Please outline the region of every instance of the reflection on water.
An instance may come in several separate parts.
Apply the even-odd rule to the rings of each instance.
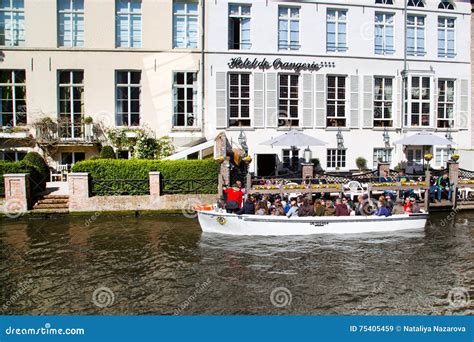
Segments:
[[[472,242],[474,213],[459,214],[444,227],[436,225],[446,214],[434,215],[424,232],[412,232],[343,236],[271,237],[239,237],[202,234],[197,221],[178,217],[119,217],[99,214],[93,217],[0,221],[0,311],[5,314],[117,314],[301,314],[305,315],[362,314],[472,314],[472,307],[449,304],[448,293],[457,288],[474,288]],[[92,298],[95,290],[109,288],[108,298]],[[285,288],[284,298],[270,298],[276,288]]]

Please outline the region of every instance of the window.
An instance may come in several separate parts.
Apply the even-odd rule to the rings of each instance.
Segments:
[[[16,161],[20,161],[26,156],[26,152],[10,151],[2,151],[4,152],[0,152],[0,160],[15,162]]]
[[[279,34],[279,50],[299,50],[300,48],[299,34],[300,28],[300,9],[295,7],[279,7],[279,20],[278,24]]]
[[[61,164],[64,165],[72,165],[78,162],[86,160],[85,159],[85,153],[83,152],[62,152],[61,155]]]
[[[430,126],[430,96],[431,92],[430,85],[430,77],[411,76],[405,84],[405,126],[418,127],[420,126],[425,127]]]
[[[347,51],[347,10],[327,10],[327,51],[332,52],[343,52]]]
[[[286,74],[279,74],[279,99],[278,122],[278,126],[282,127],[287,126],[291,127],[300,125],[299,124],[298,106],[299,102],[299,75],[293,74],[292,75]]]
[[[337,169],[346,167],[346,150],[344,149],[328,149],[327,152],[327,168],[335,168]]]
[[[193,127],[197,125],[197,121],[196,117],[197,111],[197,74],[194,72],[175,72],[174,75],[173,89],[174,107],[173,127]]]
[[[375,53],[381,55],[389,55],[394,53],[394,15],[385,13],[375,13]]]
[[[198,3],[175,2],[173,6],[173,48],[198,48]]]
[[[376,168],[379,162],[386,163],[390,163],[391,165],[392,159],[392,149],[388,148],[374,148],[373,153],[373,163],[374,169]]]
[[[446,166],[451,157],[451,152],[449,148],[436,148],[435,157],[435,162],[436,166]]]
[[[438,80],[438,107],[437,128],[454,128],[454,118],[455,80]]]
[[[374,127],[393,127],[393,118],[392,114],[393,108],[393,79],[388,77],[375,77],[374,82]]]
[[[375,0],[376,5],[377,4],[392,5],[393,5],[393,0]]]
[[[421,16],[408,15],[407,18],[407,54],[410,56],[423,56],[425,53],[425,17]]]
[[[450,1],[444,0],[440,2],[438,6],[438,9],[441,9],[454,10],[454,6]]]
[[[130,151],[126,150],[119,150],[117,153],[117,159],[123,159],[127,160],[132,158],[132,155]]]
[[[141,71],[118,71],[116,74],[116,106],[117,126],[140,126],[140,104],[141,82]]]
[[[251,125],[250,114],[250,74],[246,73],[229,73],[229,127],[238,127],[242,126],[247,127]]]
[[[137,48],[141,47],[142,39],[142,25],[141,0],[116,0],[116,47],[133,48]]]
[[[327,91],[327,127],[346,127],[346,76],[328,76]]]
[[[62,138],[81,138],[83,133],[82,126],[82,121],[84,113],[84,84],[83,86],[84,75],[84,71],[59,71],[59,136]]]
[[[446,57],[451,58],[455,57],[455,18],[446,18],[438,17],[438,57]]]
[[[251,5],[243,5],[229,4],[229,49],[237,49],[248,50],[251,46],[250,33]]]
[[[26,85],[25,70],[0,70],[0,87],[1,97],[0,126],[10,126],[8,127],[22,126],[26,125],[27,121],[26,92]]]
[[[2,0],[0,3],[0,46],[23,46],[25,42],[25,23],[24,4],[24,0]]]
[[[424,7],[424,3],[423,0],[408,0],[407,5],[407,6],[412,7]]]
[[[291,170],[298,167],[299,163],[299,150],[297,149],[283,149],[282,152],[282,157],[283,167]]]
[[[59,0],[58,8],[59,36],[59,46],[64,47],[80,47],[84,46],[84,0]]]

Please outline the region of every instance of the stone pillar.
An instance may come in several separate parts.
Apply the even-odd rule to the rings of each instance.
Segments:
[[[158,197],[161,196],[161,176],[160,172],[150,172],[149,175],[149,179],[150,195]]]
[[[448,168],[449,178],[451,183],[457,186],[459,173],[459,164],[458,162],[448,161]]]
[[[379,177],[384,176],[384,172],[386,171],[390,172],[390,165],[389,163],[379,162],[377,166],[378,168],[378,173]]]
[[[5,198],[6,205],[7,209],[10,208],[16,212],[26,212],[30,207],[31,202],[30,189],[29,174],[4,174]]]
[[[82,199],[89,198],[91,194],[89,173],[70,173],[68,176],[68,180],[69,194],[70,200],[74,199],[78,199],[78,200]]]
[[[307,179],[308,178],[314,178],[314,163],[303,163],[301,164],[302,168],[302,176],[303,180]]]

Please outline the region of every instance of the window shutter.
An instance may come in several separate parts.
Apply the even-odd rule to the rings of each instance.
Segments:
[[[277,125],[278,99],[277,96],[277,73],[267,73],[266,92],[266,123],[267,127],[276,127]]]
[[[313,109],[314,108],[313,103],[313,98],[314,94],[313,89],[313,83],[314,83],[312,74],[303,74],[303,112],[302,125],[303,127],[312,128],[314,124],[313,121],[314,116]]]
[[[227,113],[227,78],[225,72],[216,72],[216,128],[227,128],[228,124]]]
[[[469,125],[469,81],[465,79],[461,79],[463,80],[458,80],[459,97],[459,108],[457,117],[455,119],[455,125],[457,129],[463,130],[467,130]]]
[[[364,76],[364,86],[363,84],[364,92],[364,97],[363,104],[364,108],[363,115],[363,128],[372,128],[373,126],[373,76]]]
[[[321,128],[326,128],[326,75],[318,74],[316,77],[316,127]]]
[[[434,78],[434,88],[433,92],[434,96],[433,107],[434,105],[433,112],[433,121],[430,126],[435,127],[437,127],[438,111],[438,97],[439,93],[438,84],[438,79],[436,78]]]
[[[350,78],[350,127],[353,128],[358,128],[359,126],[359,76],[355,75],[351,75]]]
[[[393,102],[397,104],[396,105],[395,117],[394,122],[395,128],[401,128],[401,124],[403,119],[402,116],[402,105],[403,107],[402,98],[402,85],[403,87],[402,77],[397,77],[396,80],[396,88],[397,86],[396,93],[396,101]]]
[[[265,126],[264,119],[264,74],[260,72],[254,74],[254,127],[258,128],[262,128]]]

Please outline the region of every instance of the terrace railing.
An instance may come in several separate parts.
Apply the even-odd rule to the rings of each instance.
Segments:
[[[164,179],[162,186],[162,194],[165,195],[188,194],[212,194],[217,193],[218,187],[217,180],[213,178],[211,179]]]
[[[108,180],[104,180],[92,179],[92,196],[135,196],[148,195],[150,194],[149,183],[149,179],[142,179]]]

